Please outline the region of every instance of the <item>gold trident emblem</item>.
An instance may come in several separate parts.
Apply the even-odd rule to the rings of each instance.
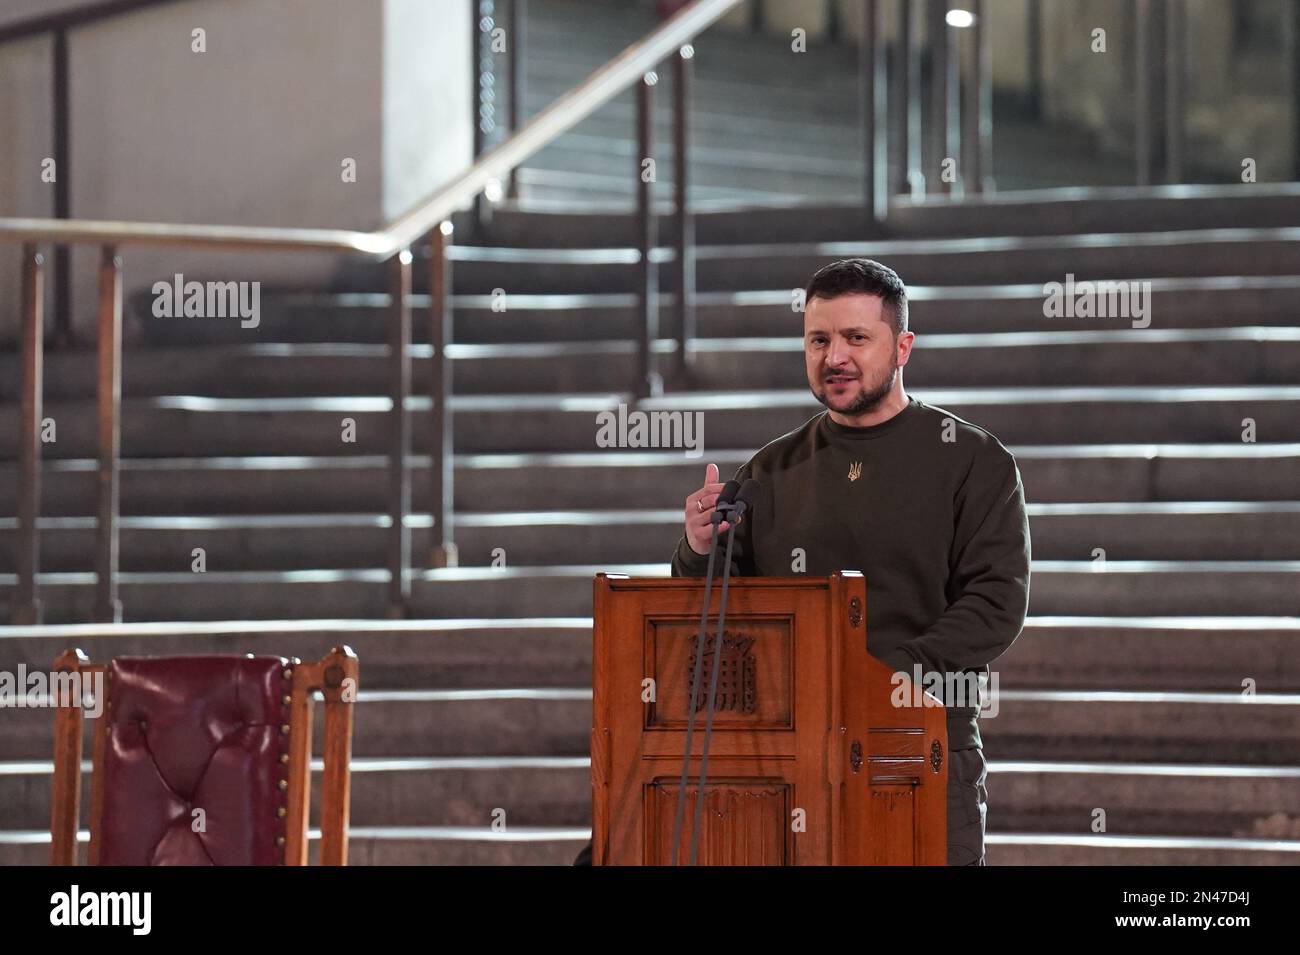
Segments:
[[[856,481],[861,476],[862,468],[861,462],[853,462],[850,467],[848,475],[848,479],[851,481]]]

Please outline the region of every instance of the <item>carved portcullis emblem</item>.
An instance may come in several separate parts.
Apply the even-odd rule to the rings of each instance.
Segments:
[[[752,652],[754,637],[724,629],[715,711],[732,711],[747,714],[756,712],[756,662]],[[711,633],[706,635],[705,651],[697,712],[706,709],[709,685],[714,667],[716,636]],[[696,658],[699,638],[698,634],[693,638],[688,665],[688,686],[694,686]]]
[[[851,482],[860,478],[862,471],[862,465],[860,461],[858,462],[852,462],[849,469],[848,478]]]

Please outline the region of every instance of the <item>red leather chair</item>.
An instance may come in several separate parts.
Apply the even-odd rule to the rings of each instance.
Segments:
[[[346,865],[352,718],[360,664],[349,647],[336,647],[317,663],[270,656],[123,657],[93,665],[80,650],[67,650],[55,661],[54,671],[104,675],[107,702],[94,726],[89,859],[90,865],[307,865],[313,693],[325,696],[324,774],[321,791],[321,865]],[[84,709],[65,687],[56,712],[54,775],[51,805],[52,865],[76,864]]]

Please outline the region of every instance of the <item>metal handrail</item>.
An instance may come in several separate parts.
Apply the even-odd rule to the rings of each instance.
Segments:
[[[176,224],[130,221],[0,217],[0,240],[19,242],[50,242],[64,244],[96,244],[208,247],[253,251],[260,250],[295,251],[334,251],[351,252],[382,259],[388,258],[400,249],[386,232],[360,232],[341,230],[214,225]]]
[[[150,7],[171,3],[178,0],[100,0],[100,2],[59,10],[53,13],[41,13],[0,24],[0,44],[45,33],[67,30]]]

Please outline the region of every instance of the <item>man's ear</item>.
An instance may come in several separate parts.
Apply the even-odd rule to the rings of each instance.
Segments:
[[[916,334],[910,331],[901,332],[898,337],[897,344],[897,363],[899,367],[906,365],[910,357],[910,354]]]

